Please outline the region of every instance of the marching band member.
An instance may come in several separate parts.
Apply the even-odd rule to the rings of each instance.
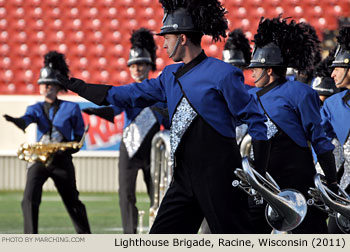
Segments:
[[[228,38],[224,46],[224,49],[222,53],[222,59],[223,61],[239,68],[240,68],[243,72],[248,65],[249,65],[251,58],[251,48],[249,42],[249,41],[241,29],[235,29],[229,33]],[[253,86],[245,84],[245,87],[248,89],[252,88]]]
[[[256,168],[263,173],[268,156],[269,144],[266,133],[265,116],[258,111],[256,102],[244,87],[242,71],[237,68],[220,60],[206,56],[201,46],[201,39],[204,34],[212,36],[214,41],[226,36],[227,22],[224,9],[218,0],[192,0],[184,1],[160,0],[165,12],[162,29],[158,35],[165,37],[163,46],[174,62],[182,62],[167,66],[158,77],[138,83],[115,87],[108,85],[87,84],[78,79],[60,77],[67,88],[92,101],[97,104],[111,104],[121,107],[148,107],[159,101],[167,102],[171,124],[171,154],[174,161],[174,177],[163,199],[150,233],[197,233],[204,217],[213,233],[252,233],[252,227],[249,222],[247,196],[244,192],[230,185],[235,178],[234,169],[242,166],[241,159],[235,138],[235,128],[238,118],[249,125],[248,133],[252,136],[256,159]]]
[[[292,188],[298,190],[307,198],[309,187],[314,186],[313,179],[316,172],[311,151],[308,142],[312,144],[330,187],[336,187],[336,173],[334,159],[332,152],[334,147],[327,138],[321,125],[319,101],[317,94],[309,85],[296,81],[287,81],[285,77],[287,66],[305,70],[312,66],[313,58],[318,47],[313,41],[303,23],[296,24],[294,20],[289,23],[280,17],[269,19],[261,19],[257,33],[254,37],[255,46],[250,66],[253,71],[252,75],[255,80],[255,88],[250,90],[259,104],[259,108],[269,119],[268,133],[271,138],[271,151],[267,170],[281,188]],[[309,207],[305,219],[292,233],[327,233],[326,214],[316,208]],[[251,208],[252,217],[258,232],[265,233],[271,232],[271,228],[264,221],[264,207]]]
[[[222,59],[223,61],[239,68],[243,71],[250,63],[251,57],[251,48],[248,40],[241,29],[236,29],[229,33],[228,38],[224,46],[224,49],[222,53]],[[247,133],[247,124],[241,124],[236,127],[236,135],[237,143],[239,146],[243,138]],[[254,87],[245,83],[245,85],[248,90]]]
[[[314,54],[310,60],[308,67],[306,67],[302,69],[295,69],[296,71],[295,80],[309,85],[311,86],[312,80],[314,79],[315,75],[315,67],[320,63],[322,59],[321,52],[321,43],[317,35],[316,31],[314,27],[308,23],[303,23],[303,27],[304,31],[308,36],[311,43],[313,44],[314,48],[313,52]]]
[[[83,112],[99,116],[111,122],[114,122],[114,117],[120,113],[125,112],[125,121],[122,140],[120,145],[119,166],[118,174],[119,180],[119,202],[122,219],[123,231],[125,234],[132,233],[136,233],[138,220],[138,210],[136,206],[136,182],[139,169],[142,169],[145,183],[152,203],[152,184],[150,170],[151,143],[154,135],[160,130],[160,124],[169,130],[169,118],[167,113],[166,103],[158,103],[154,106],[145,108],[137,108],[129,107],[123,108],[116,106],[109,106],[97,108],[89,108],[83,109]],[[151,32],[144,28],[134,31],[130,40],[132,45],[127,63],[132,77],[137,82],[141,82],[148,78],[150,70],[156,70],[156,46]]]
[[[55,51],[50,51],[44,57],[44,66],[41,70],[38,82],[40,86],[40,92],[45,98],[45,102],[39,102],[28,107],[24,116],[17,118],[12,117],[8,115],[4,115],[6,120],[12,122],[18,127],[24,131],[27,126],[32,123],[36,123],[38,127],[38,133],[37,137],[38,141],[44,144],[74,141],[80,141],[84,132],[84,124],[80,109],[78,105],[74,103],[58,99],[57,94],[61,91],[66,90],[57,78],[58,73],[68,77],[69,70],[65,60],[64,55]],[[22,203],[22,207],[24,219],[24,233],[38,233],[38,219],[42,193],[42,186],[49,177],[53,180],[58,191],[72,220],[77,233],[91,233],[85,206],[79,199],[79,193],[76,187],[75,172],[71,154],[75,151],[71,150],[66,150],[55,153],[51,162],[47,166],[40,162],[36,162],[28,168],[27,177]]]
[[[232,65],[244,71],[244,68],[249,65],[251,57],[251,50],[250,45],[248,40],[241,29],[235,29],[228,34],[228,38],[225,43],[223,52],[222,53],[222,60],[227,63]],[[244,124],[237,125],[236,130],[236,137],[237,145],[240,146],[241,142],[246,134],[248,129],[248,125]],[[205,219],[201,227],[201,233],[206,234],[211,233],[208,225]],[[254,86],[245,84],[245,86],[248,90]]]
[[[329,55],[316,66],[315,72],[315,76],[316,76],[313,80],[311,84],[312,88],[317,92],[319,97],[322,104],[321,108],[322,108],[324,101],[330,97],[334,94],[338,93],[341,90],[335,86],[335,81],[331,78],[332,70],[331,66],[334,58],[335,51],[329,53]],[[344,170],[344,160],[343,149],[337,138],[332,138],[332,143],[335,147],[333,151],[335,159],[337,174],[337,181],[339,182]],[[316,164],[316,170],[320,171],[319,163]],[[321,115],[322,117],[322,112]]]
[[[340,187],[348,193],[350,193],[350,143],[349,138],[350,126],[350,93],[348,89],[350,89],[350,27],[346,26],[340,29],[338,38],[338,48],[335,54],[335,58],[331,66],[333,69],[331,76],[334,80],[335,84],[337,88],[346,88],[346,90],[333,95],[325,100],[324,104],[321,110],[322,124],[324,126],[326,133],[329,138],[336,138],[340,143],[343,148],[344,162],[344,171],[340,181]],[[342,233],[337,226],[334,218],[330,218],[328,229],[330,233]]]
[[[335,86],[335,82],[334,81],[331,77],[332,69],[330,66],[331,65],[333,60],[334,60],[334,51],[333,54],[330,51],[330,55],[323,60],[316,66],[315,73],[315,77],[312,82],[311,85],[314,90],[318,93],[322,106],[325,100],[334,94],[338,93],[341,90]]]

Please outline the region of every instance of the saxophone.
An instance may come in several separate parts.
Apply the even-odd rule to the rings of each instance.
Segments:
[[[18,159],[28,162],[40,162],[47,166],[51,163],[53,156],[52,154],[56,153],[58,151],[64,151],[68,149],[79,149],[83,146],[86,134],[89,128],[89,124],[85,128],[83,136],[79,142],[73,141],[71,142],[53,143],[44,144],[40,142],[31,144],[25,143],[21,144],[17,152]]]

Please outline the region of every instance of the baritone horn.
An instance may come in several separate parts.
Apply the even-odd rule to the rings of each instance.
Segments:
[[[73,142],[50,143],[44,144],[40,142],[31,144],[25,143],[21,144],[17,152],[18,159],[28,162],[40,162],[47,166],[49,165],[52,160],[52,155],[58,151],[64,151],[68,149],[79,149],[83,146],[85,139],[86,134],[89,128],[89,124],[85,128],[83,136],[79,142],[71,141]]]
[[[164,130],[155,134],[152,140],[151,153],[151,162],[150,167],[152,183],[151,196],[151,206],[149,212],[149,226],[151,227],[155,219],[161,201],[165,194],[169,186],[172,179],[173,174],[172,165],[170,154],[170,137],[169,130]]]
[[[285,189],[281,190],[277,184],[268,173],[266,179],[256,171],[255,171],[247,157],[243,157],[242,164],[243,170],[238,168],[235,172],[236,176],[242,180],[240,181],[236,180],[232,183],[234,187],[239,187],[251,196],[258,198],[261,197],[268,203],[265,210],[265,216],[269,225],[274,229],[272,233],[283,232],[288,232],[298,227],[305,217],[307,212],[307,205],[304,196],[296,190],[292,189]]]
[[[346,233],[350,233],[350,196],[342,189],[338,186],[339,196],[328,188],[325,180],[325,176],[318,173],[314,176],[314,180],[315,188],[310,188],[308,193],[312,198],[307,201],[308,205],[317,207],[318,208],[325,212],[330,216],[335,218],[338,226],[342,232]]]

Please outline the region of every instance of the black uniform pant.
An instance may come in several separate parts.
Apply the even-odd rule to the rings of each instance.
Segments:
[[[138,210],[136,206],[136,182],[139,169],[143,170],[143,177],[152,205],[152,192],[151,194],[152,187],[150,169],[150,160],[151,142],[153,137],[159,130],[159,125],[157,124],[152,127],[145,137],[140,147],[132,158],[129,157],[124,142],[122,141],[120,146],[119,167],[119,203],[122,219],[123,233],[128,234],[133,234],[137,232],[138,216]]]
[[[54,158],[52,163],[47,168],[41,163],[37,162],[30,166],[27,172],[27,177],[22,204],[22,208],[24,219],[24,233],[38,233],[38,226],[39,206],[41,202],[42,190],[42,186],[50,176],[54,182],[57,189],[72,220],[74,226],[77,233],[91,233],[86,211],[84,204],[79,199],[79,193],[76,187],[75,173],[71,155],[63,154],[57,154]]]
[[[228,138],[224,137],[218,133],[199,117],[192,124],[183,136],[177,151],[174,170],[174,176],[169,188],[162,201],[150,233],[172,233],[176,234],[197,233],[205,216],[212,233],[252,233],[252,228],[249,220],[248,211],[247,196],[242,190],[232,187],[232,181],[236,178],[234,174],[234,169],[241,166],[241,159],[235,139]]]

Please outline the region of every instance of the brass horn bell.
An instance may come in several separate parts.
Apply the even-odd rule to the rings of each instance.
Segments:
[[[346,233],[350,233],[350,196],[343,190],[338,186],[338,191],[340,195],[338,195],[330,190],[327,186],[324,175],[318,174],[314,175],[314,180],[315,188],[310,188],[309,195],[313,198],[308,200],[308,204],[317,207],[322,210],[328,213],[329,216],[335,217],[338,226],[342,232]]]
[[[239,183],[237,180],[232,182],[233,186],[237,186],[242,189],[251,196],[255,197],[260,196],[268,203],[265,212],[265,216],[270,226],[274,229],[272,233],[284,232],[288,232],[299,226],[305,218],[307,211],[307,206],[305,198],[299,191],[292,189],[285,189],[281,190],[277,184],[270,175],[266,173],[267,180],[255,170],[247,157],[243,157],[242,164],[243,170],[238,168],[235,173],[241,180]]]

